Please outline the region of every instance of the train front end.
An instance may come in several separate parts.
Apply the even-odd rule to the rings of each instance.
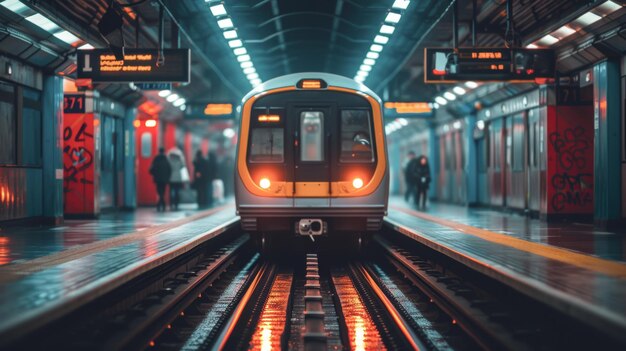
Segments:
[[[364,234],[379,230],[387,210],[389,180],[384,128],[380,99],[366,87],[348,78],[323,73],[303,73],[280,77],[269,81],[254,90],[244,98],[241,113],[235,185],[237,210],[244,230],[255,233],[269,234],[279,232],[310,236],[347,233]]]

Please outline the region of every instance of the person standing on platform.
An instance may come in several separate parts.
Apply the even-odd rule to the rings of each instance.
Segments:
[[[158,196],[157,211],[165,211],[166,206],[165,199],[165,193],[167,185],[170,180],[171,172],[172,170],[169,162],[165,154],[164,148],[160,148],[159,153],[153,160],[149,171],[152,176],[156,186]]]
[[[430,169],[427,157],[425,156],[420,156],[418,159],[417,165],[415,169],[416,193],[415,202],[419,209],[421,201],[421,206],[422,210],[426,210],[426,206],[427,194],[428,190],[431,179],[430,174]]]
[[[414,170],[417,165],[417,161],[415,157],[416,155],[414,151],[409,151],[403,168],[406,189],[404,197],[406,202],[410,201],[411,196],[415,193],[415,183]]]
[[[217,157],[214,152],[210,151],[208,155],[208,165],[207,170],[208,168],[207,176],[208,182],[207,180],[208,185],[207,194],[208,206],[211,207],[214,203],[214,199],[213,182],[216,178],[217,172]]]
[[[197,194],[197,198],[198,208],[203,209],[208,206],[208,200],[209,164],[207,160],[204,157],[201,150],[197,150],[193,163],[194,169],[194,182],[193,184]]]
[[[182,188],[184,182],[189,181],[189,174],[185,164],[185,160],[182,152],[179,148],[175,147],[168,151],[168,159],[172,170],[170,177],[170,210],[178,210],[180,199],[180,191]]]

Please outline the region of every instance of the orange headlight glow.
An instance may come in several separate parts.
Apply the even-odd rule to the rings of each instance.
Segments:
[[[263,189],[269,189],[271,185],[271,183],[269,179],[267,178],[262,178],[259,182],[259,186]]]
[[[355,178],[352,183],[353,187],[357,189],[360,189],[364,184],[363,180],[360,178]]]

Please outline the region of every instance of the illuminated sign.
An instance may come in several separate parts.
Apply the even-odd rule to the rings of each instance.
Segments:
[[[482,48],[460,48],[456,50],[449,48],[426,48],[424,64],[426,83],[451,83],[459,81],[498,81],[521,82],[533,82],[537,79],[554,78],[555,74],[555,55],[553,50],[545,49],[534,49]]]
[[[149,83],[137,83],[133,84],[135,87],[139,89],[144,91],[153,90],[159,90],[157,91],[166,90],[172,90],[172,84],[170,83],[156,82],[153,82]]]
[[[188,83],[190,79],[190,49],[163,49],[165,64],[157,65],[158,49],[125,49],[124,59],[117,59],[114,53],[108,49],[94,49],[92,50],[77,50],[77,79],[90,79],[94,82],[181,82]]]
[[[229,103],[209,103],[205,105],[191,104],[187,104],[187,107],[185,111],[185,118],[190,119],[199,119],[214,118],[218,119],[223,118],[232,118],[234,110],[233,104]]]
[[[422,114],[431,113],[432,109],[429,107],[428,103],[422,102],[385,102],[384,105],[385,110],[391,110],[397,114]]]
[[[296,85],[296,87],[300,89],[323,89],[327,88],[327,84],[324,80],[318,79],[301,79]]]
[[[65,94],[63,103],[63,113],[85,113],[85,95],[81,94]]]

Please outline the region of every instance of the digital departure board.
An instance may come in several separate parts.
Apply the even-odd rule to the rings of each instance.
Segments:
[[[118,59],[112,51],[107,49],[77,50],[77,79],[90,79],[95,82],[190,82],[190,49],[164,49],[163,52],[165,60],[163,65],[157,65],[158,49],[130,49],[125,49],[123,59]]]
[[[425,48],[425,83],[451,83],[459,81],[498,81],[521,82],[533,82],[538,78],[555,78],[555,55],[553,50],[546,49],[470,48],[460,48],[456,50],[452,48]]]
[[[205,105],[188,104],[187,109],[185,111],[185,118],[192,119],[211,119],[232,118],[234,115],[234,107],[232,103],[209,103]]]

